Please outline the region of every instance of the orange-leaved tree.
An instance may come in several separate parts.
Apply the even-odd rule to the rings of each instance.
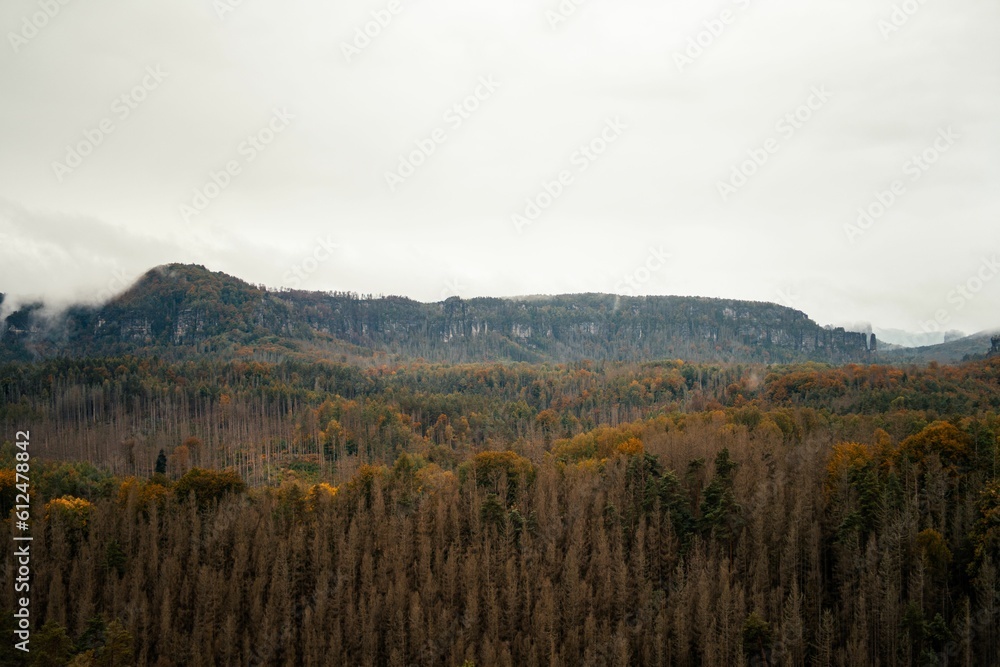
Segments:
[[[949,422],[938,420],[925,427],[919,432],[903,440],[899,449],[901,455],[909,458],[917,463],[922,463],[926,457],[934,454],[938,455],[943,466],[954,471],[968,463],[971,457],[970,444],[971,440],[970,436]]]

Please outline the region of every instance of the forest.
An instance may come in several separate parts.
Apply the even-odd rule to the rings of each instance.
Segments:
[[[16,535],[19,453],[15,433],[30,429],[31,653],[0,642],[0,663],[14,665],[437,665],[450,667],[544,665],[893,665],[1000,665],[1000,357],[954,365],[583,361],[563,363],[266,360],[250,355],[219,361],[122,354],[0,364],[0,512],[8,535]],[[14,637],[16,542],[0,539],[0,603],[4,637]]]
[[[675,357],[704,362],[870,362],[873,354],[866,333],[819,326],[801,311],[769,303],[725,299],[667,296],[632,297],[603,294],[467,299],[452,297],[437,303],[423,303],[401,296],[272,289],[197,265],[171,264],[151,269],[122,294],[99,306],[79,304],[58,312],[40,303],[21,304],[0,321],[0,361],[29,361],[60,356],[112,356],[137,353],[180,361],[198,358],[215,361],[246,357],[273,362],[292,357],[303,359],[327,358],[364,364],[422,360],[453,363],[492,362],[563,363],[582,360],[651,361]]]

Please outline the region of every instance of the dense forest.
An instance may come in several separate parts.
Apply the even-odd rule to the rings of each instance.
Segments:
[[[438,665],[1000,665],[1000,358],[946,366],[577,361],[565,364],[264,360],[250,353],[225,361],[129,356],[58,358],[0,366],[0,507],[8,534],[15,533],[19,430],[31,429],[32,615],[31,654],[0,643],[0,663],[15,665]],[[14,636],[15,542],[0,540],[0,605],[6,637]]]

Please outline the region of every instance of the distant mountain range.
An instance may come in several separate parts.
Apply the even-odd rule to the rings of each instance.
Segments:
[[[960,339],[968,336],[963,331],[953,330],[942,332],[912,332],[899,329],[887,329],[875,327],[871,330],[876,334],[879,341],[909,348],[920,347],[927,347]]]
[[[39,303],[23,307],[4,318],[0,340],[0,360],[30,360],[61,355],[153,354],[172,359],[247,357],[274,360],[286,357],[392,361],[418,359],[454,362],[494,360],[544,362],[562,362],[586,359],[639,361],[672,358],[696,361],[741,362],[785,362],[809,360],[834,363],[871,362],[875,357],[867,333],[821,327],[800,311],[770,303],[691,297],[629,297],[599,294],[506,298],[449,299],[438,303],[423,303],[399,296],[378,297],[339,293],[273,290],[195,265],[170,264],[149,271],[124,293],[101,306],[76,306],[52,316]],[[954,341],[956,353],[976,346]]]
[[[991,338],[1000,334],[1000,329],[989,331],[985,331],[956,339],[948,339],[943,343],[932,345],[909,348],[896,348],[884,353],[884,360],[891,362],[907,362],[926,363],[932,361],[943,363],[951,363],[966,360],[985,358],[991,349]]]

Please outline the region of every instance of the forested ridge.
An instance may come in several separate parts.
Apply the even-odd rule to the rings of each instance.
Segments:
[[[482,364],[216,361],[117,356],[0,365],[0,416],[6,436],[0,455],[0,510],[13,531],[15,430],[32,429],[33,615],[32,653],[26,657],[0,644],[2,664],[153,665],[991,665],[1000,662],[1000,481],[1000,358],[952,366],[698,364],[679,361]],[[0,541],[2,607],[14,609],[12,541]]]
[[[194,265],[170,264],[149,271],[125,292],[101,306],[76,306],[56,315],[35,303],[21,307],[0,321],[0,361],[29,361],[60,356],[101,356],[140,353],[183,361],[196,356],[213,360],[248,357],[270,362],[291,359],[340,359],[363,363],[423,360],[457,363],[493,361],[560,362],[587,360],[644,361],[677,357],[695,361],[746,362],[871,362],[870,339],[863,333],[820,327],[800,311],[770,303],[688,297],[629,297],[601,294],[585,294],[541,297],[450,299],[437,303],[421,303],[404,297],[272,289]]]

